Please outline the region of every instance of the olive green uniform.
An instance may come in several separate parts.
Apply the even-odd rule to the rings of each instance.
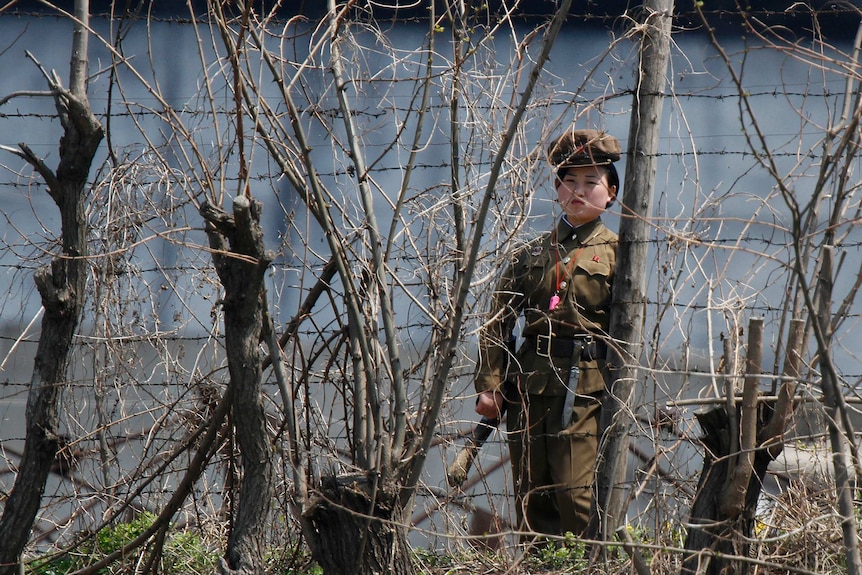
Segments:
[[[475,383],[477,392],[501,390],[505,380],[518,381],[518,393],[507,396],[507,425],[516,495],[516,512],[522,529],[546,534],[583,533],[589,522],[601,396],[605,388],[605,355],[614,269],[618,237],[598,219],[574,229],[562,218],[554,230],[520,249],[501,280],[493,298],[488,322],[481,333],[479,367]],[[510,340],[516,321],[524,314],[523,344],[510,362],[506,342]],[[562,416],[574,357],[580,370],[570,415]]]

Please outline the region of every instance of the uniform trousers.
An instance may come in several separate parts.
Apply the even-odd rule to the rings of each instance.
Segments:
[[[579,536],[587,529],[590,519],[595,464],[597,451],[601,393],[576,396],[571,423],[563,429],[561,414],[565,397],[541,395],[524,395],[508,407],[507,423],[508,437],[516,495],[515,500],[518,525],[523,531],[551,535],[564,535],[567,531]]]

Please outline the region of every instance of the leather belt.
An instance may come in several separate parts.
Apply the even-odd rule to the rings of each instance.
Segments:
[[[583,360],[602,359],[606,356],[607,348],[605,342],[596,339],[591,335],[585,335],[572,338],[538,335],[538,336],[525,336],[525,343],[533,348],[537,355],[544,357],[560,357],[571,358],[577,347],[582,347],[581,357]]]

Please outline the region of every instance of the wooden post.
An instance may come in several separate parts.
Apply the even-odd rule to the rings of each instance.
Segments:
[[[749,322],[748,337],[749,339],[739,425],[739,439],[737,453],[731,453],[734,463],[727,478],[719,509],[720,514],[729,517],[735,517],[741,514],[744,509],[746,494],[754,466],[755,449],[757,445],[759,380],[763,353],[763,318],[751,318]]]
[[[626,473],[632,394],[639,372],[638,368],[642,347],[646,282],[645,275],[648,237],[650,233],[649,219],[652,215],[652,195],[655,180],[661,111],[670,49],[670,34],[674,0],[646,0],[644,9],[646,14],[640,53],[638,83],[633,103],[627,152],[627,162],[622,201],[623,210],[619,233],[620,239],[613,293],[608,361],[611,371],[611,388],[602,410],[600,440],[596,474],[596,514],[588,532],[594,539],[609,540],[623,521],[627,494],[622,486]]]

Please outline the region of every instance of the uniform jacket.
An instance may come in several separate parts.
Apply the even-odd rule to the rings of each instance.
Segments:
[[[555,229],[531,242],[518,251],[503,275],[493,296],[489,317],[480,334],[479,362],[475,385],[477,391],[499,390],[507,377],[517,376],[523,393],[565,396],[571,359],[566,357],[543,357],[535,352],[535,337],[570,338],[591,333],[597,341],[606,342],[618,237],[598,219],[574,229],[561,218]],[[580,359],[580,375],[577,392],[585,394],[601,391],[606,386],[603,374],[606,370],[603,353],[597,359]],[[523,335],[525,342],[511,361],[506,360],[510,354],[506,345],[521,314],[524,318]],[[561,299],[555,309],[548,309],[555,294]]]

